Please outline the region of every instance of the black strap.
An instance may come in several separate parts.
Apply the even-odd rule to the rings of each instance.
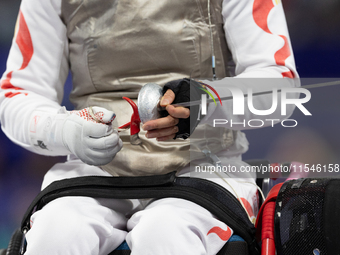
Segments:
[[[217,255],[245,255],[249,254],[247,243],[243,241],[235,241],[233,242],[227,242]]]
[[[93,176],[72,178],[54,182],[44,189],[32,202],[25,214],[21,225],[21,229],[29,229],[29,223],[30,217],[35,210],[39,210],[50,201],[57,198],[67,196],[88,196],[98,198],[135,199],[150,198],[160,199],[161,198],[172,197],[185,199],[194,202],[207,209],[222,221],[232,228],[236,234],[242,237],[247,243],[250,254],[259,254],[258,244],[255,239],[255,229],[253,225],[249,220],[247,214],[234,196],[224,188],[212,182],[202,179],[186,177],[176,177],[176,173],[174,172],[164,175],[140,177],[109,177]]]
[[[112,252],[108,255],[130,255],[131,253],[131,251],[129,250],[116,250]]]

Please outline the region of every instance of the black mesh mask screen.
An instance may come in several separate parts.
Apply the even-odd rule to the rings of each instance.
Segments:
[[[302,255],[306,254],[313,255],[328,254],[326,245],[324,228],[325,220],[325,199],[326,189],[329,179],[300,179],[288,182],[283,185],[281,189],[276,203],[275,220],[275,238],[277,250],[277,254],[286,255]]]

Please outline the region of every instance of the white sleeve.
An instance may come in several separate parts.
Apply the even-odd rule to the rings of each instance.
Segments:
[[[42,154],[46,153],[36,146],[31,144],[30,139],[29,132],[35,132],[34,124],[30,126],[32,112],[36,111],[51,113],[57,113],[61,108],[60,104],[63,97],[63,87],[68,74],[69,67],[67,57],[68,53],[68,49],[66,33],[66,28],[60,17],[61,11],[61,0],[24,0],[21,5],[15,32],[7,63],[7,68],[1,79],[0,90],[0,120],[3,132],[14,142],[29,150]]]
[[[225,78],[218,81],[206,82],[215,88],[220,97],[227,97],[232,95],[228,87],[235,87],[242,90],[243,94],[247,94],[251,88],[252,92],[269,91],[284,88],[290,88],[299,86],[299,81],[296,69],[284,13],[280,0],[224,0],[222,10],[226,39],[236,65],[235,72],[236,76],[232,78]],[[209,104],[207,116],[201,122],[211,124],[213,120],[217,118],[229,120],[225,126],[232,129],[246,129],[252,127],[239,125],[230,126],[230,123],[242,123],[252,119],[258,119],[262,120],[271,119],[276,119],[275,123],[288,117],[292,112],[295,107],[288,107],[286,115],[281,115],[280,99],[276,111],[269,115],[257,115],[252,113],[245,102],[245,115],[234,115],[232,110],[233,108],[233,100],[223,101],[223,106],[219,107],[212,103]],[[256,109],[261,110],[270,109],[272,105],[272,95],[258,96],[253,98],[253,104]],[[270,126],[272,122],[264,121],[264,126]],[[293,97],[298,97],[297,92]]]

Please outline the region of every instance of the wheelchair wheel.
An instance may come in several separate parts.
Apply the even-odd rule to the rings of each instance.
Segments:
[[[5,253],[0,253],[0,255],[18,255],[20,254],[20,250],[23,238],[24,237],[23,234],[20,229],[17,229],[13,234],[10,241],[8,246],[7,251],[5,249]]]

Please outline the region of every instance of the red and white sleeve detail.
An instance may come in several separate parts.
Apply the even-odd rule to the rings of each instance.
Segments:
[[[63,96],[63,89],[64,83],[67,77],[69,68],[67,59],[68,51],[68,42],[66,36],[66,28],[60,17],[61,9],[61,0],[24,0],[21,5],[17,23],[17,29],[12,44],[7,62],[7,68],[0,81],[0,120],[2,129],[12,141],[28,149],[43,154],[45,150],[37,151],[36,147],[31,145],[29,134],[35,128],[30,125],[33,111],[45,112],[47,114],[58,114]],[[41,122],[42,119],[35,118],[36,123]]]
[[[32,57],[34,51],[32,41],[28,27],[23,14],[19,11],[18,24],[18,32],[15,37],[15,42],[21,53],[22,58],[22,62],[21,67],[17,70],[24,70],[28,65]],[[9,90],[5,93],[5,97],[11,98],[12,97],[21,94],[27,95],[27,93],[18,92],[17,91],[24,90],[18,86],[14,86],[11,82],[12,77],[14,70],[7,72],[6,76],[2,79],[0,84],[0,88],[4,90]]]
[[[282,5],[278,0],[223,0],[222,13],[224,21],[224,28],[227,42],[236,66],[235,71],[236,76],[232,78],[228,77],[217,81],[207,81],[218,93],[220,97],[228,97],[232,96],[230,88],[234,87],[238,89],[241,96],[250,93],[278,90],[284,88],[290,88],[300,86],[298,74],[296,70],[294,58],[291,46],[285,17]],[[292,113],[294,109],[294,105],[289,105],[285,115],[281,115],[281,108],[280,104],[274,105],[274,111],[266,115],[259,115],[254,113],[249,108],[249,103],[245,102],[244,112],[241,115],[233,114],[233,100],[223,101],[223,107],[218,107],[211,103],[209,105],[207,114],[200,123],[207,123],[211,125],[215,119],[227,120],[228,121],[224,127],[238,130],[256,128],[247,124],[249,120],[257,120],[264,124],[260,127],[270,126],[289,117]],[[252,103],[254,109],[261,110],[271,109],[274,99],[272,94],[252,97]],[[298,93],[294,93],[293,98],[298,97]],[[230,123],[241,123],[236,125]],[[268,119],[274,122],[267,121]]]
[[[224,25],[227,41],[236,65],[236,73],[237,77],[252,78],[280,78],[284,77],[293,78],[298,78],[289,36],[282,4],[279,0],[240,0],[238,1],[224,0],[222,13],[224,18]]]

